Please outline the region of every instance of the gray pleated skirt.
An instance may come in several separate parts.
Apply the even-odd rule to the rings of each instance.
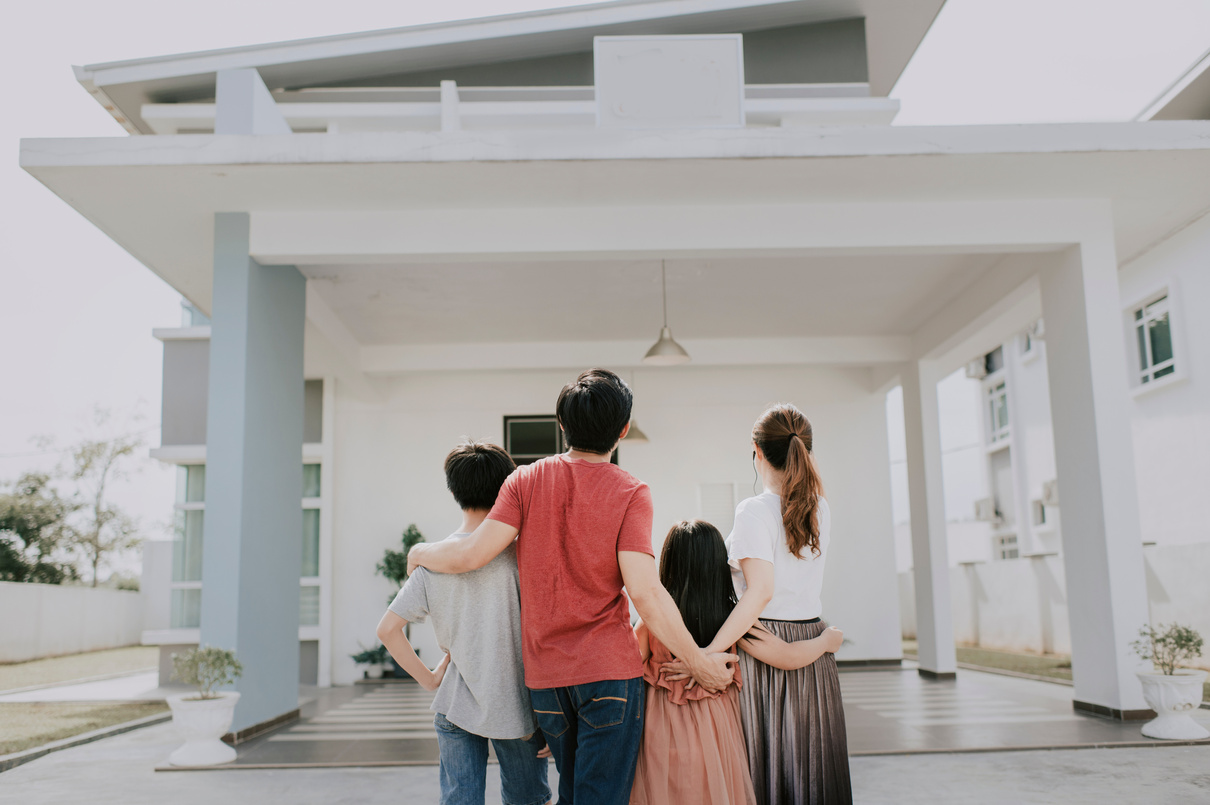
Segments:
[[[786,672],[760,662],[740,651],[740,664],[743,682],[740,695],[741,715],[756,801],[765,805],[836,805],[852,803],[845,721],[835,655],[826,654],[806,668]],[[828,626],[825,622],[804,623],[761,619],[762,625],[786,642],[815,638]]]

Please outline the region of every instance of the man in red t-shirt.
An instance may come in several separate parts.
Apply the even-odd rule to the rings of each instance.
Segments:
[[[593,368],[562,389],[555,409],[570,450],[518,469],[507,479],[488,518],[467,539],[415,546],[409,554],[409,570],[420,566],[436,572],[461,573],[482,567],[516,539],[520,582],[523,654],[526,681],[539,724],[551,749],[560,777],[559,805],[622,805],[629,800],[642,730],[645,694],[639,648],[631,628],[627,592],[647,627],[674,655],[684,661],[699,684],[710,690],[721,690],[731,681],[733,654],[705,654],[686,629],[675,603],[660,583],[652,549],[652,503],[648,486],[609,462],[610,455],[629,429],[632,395],[628,386],[613,372]]]

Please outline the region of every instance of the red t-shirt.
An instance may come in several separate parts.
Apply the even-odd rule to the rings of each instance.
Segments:
[[[558,454],[520,468],[507,479],[488,518],[518,528],[517,554],[520,580],[523,655],[526,685],[533,689],[554,688],[607,680],[633,679],[643,674],[638,646],[630,625],[630,611],[617,558],[619,550],[653,554],[651,535],[653,508],[648,486],[609,462],[592,463]]]

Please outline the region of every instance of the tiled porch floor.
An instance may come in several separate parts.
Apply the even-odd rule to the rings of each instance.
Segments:
[[[1161,745],[1140,735],[1140,722],[1125,723],[1074,713],[1071,703],[1071,687],[966,670],[954,681],[932,681],[921,678],[912,667],[890,670],[852,670],[841,674],[851,756],[1021,749]],[[317,691],[303,708],[303,718],[294,724],[240,746],[239,758],[233,765],[243,768],[402,765],[435,765],[438,755],[429,707],[432,697],[412,682],[391,682]],[[1195,717],[1210,728],[1210,711],[1201,710]]]

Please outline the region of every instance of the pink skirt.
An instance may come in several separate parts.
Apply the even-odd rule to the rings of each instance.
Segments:
[[[720,696],[689,701],[679,705],[670,702],[668,690],[648,684],[644,732],[630,801],[631,805],[755,805],[756,801],[751,780],[740,717],[739,692],[734,684]]]

